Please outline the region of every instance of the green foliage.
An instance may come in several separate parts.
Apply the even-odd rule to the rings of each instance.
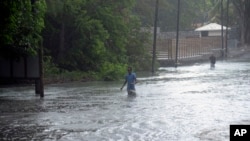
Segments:
[[[127,65],[125,64],[114,64],[107,62],[105,62],[102,66],[102,68],[100,72],[100,77],[104,79],[102,80],[108,81],[117,80],[121,78],[121,76],[123,76],[126,72]]]
[[[0,56],[9,57],[17,57],[25,55],[33,55],[37,53],[37,49],[39,46],[39,41],[41,41],[41,37],[40,33],[44,27],[43,21],[44,15],[46,8],[46,4],[44,0],[37,0],[34,4],[29,0],[25,0],[19,1],[15,0],[1,0],[0,7],[2,11],[0,15],[1,20],[1,24],[0,28],[1,32],[0,37]]]
[[[79,36],[75,36],[74,40],[72,41],[72,45],[73,46],[68,49],[69,51],[65,53],[66,58],[64,58],[61,64],[62,65],[67,69],[72,70],[79,69],[83,71],[90,71],[90,70],[94,71],[98,70],[98,66],[102,63],[106,53],[106,49],[104,43],[105,41],[108,37],[107,31],[105,30],[99,20],[90,19],[86,21],[85,21],[84,25],[78,26]],[[78,24],[78,21],[74,23]],[[80,21],[79,24],[81,24]]]
[[[114,80],[120,78],[120,75],[124,75],[125,66],[129,63],[130,64],[140,66],[141,61],[145,65],[146,51],[145,46],[147,41],[144,33],[140,33],[140,21],[131,13],[135,0],[124,0],[118,1],[108,0],[104,1],[100,0],[88,0],[84,1],[78,0],[65,0],[61,1],[57,0],[53,1],[51,0],[47,0],[48,9],[46,16],[46,27],[43,33],[44,38],[44,45],[46,48],[45,54],[52,57],[54,63],[57,64],[58,68],[72,72],[77,70],[84,72],[94,72],[97,76],[107,80]],[[134,60],[130,59],[132,55],[138,58]],[[140,37],[140,40],[135,38]],[[134,62],[129,62],[130,60]]]
[[[150,33],[142,31],[141,30],[139,27],[141,27],[138,17],[133,16],[131,19],[132,22],[130,22],[129,27],[135,27],[131,30],[128,38],[129,42],[126,46],[128,59],[128,63],[130,66],[134,66],[135,69],[139,71],[143,71],[150,70],[151,64],[151,58],[150,51],[149,51],[152,45],[152,43],[149,37],[151,37]]]
[[[49,56],[44,56],[43,61],[43,66],[45,77],[49,77],[50,75],[59,74],[60,72],[59,68],[55,65],[57,64],[54,64],[51,57]]]
[[[92,72],[85,72],[77,70],[71,71],[65,70],[60,68],[55,64],[53,62],[51,57],[49,56],[45,56],[44,59],[44,76],[46,81],[49,82],[62,82],[77,81],[92,80],[96,80],[100,79],[98,75]]]

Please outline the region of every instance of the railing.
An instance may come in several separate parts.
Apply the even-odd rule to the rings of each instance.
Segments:
[[[185,38],[179,39],[178,52],[178,59],[192,58],[209,54],[212,54],[213,50],[220,50],[221,48],[221,37],[195,37],[191,38]],[[176,39],[158,39],[157,42],[156,55],[157,53],[157,60],[174,60],[176,57]]]

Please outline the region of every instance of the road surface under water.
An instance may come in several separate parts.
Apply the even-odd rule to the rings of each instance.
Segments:
[[[189,66],[174,68],[160,68],[157,76],[143,77],[138,77],[139,82],[136,86],[137,92],[137,96],[127,96],[126,91],[119,91],[123,81],[113,82],[102,82],[74,83],[47,85],[45,87],[45,96],[42,100],[38,96],[34,96],[34,87],[0,88],[0,140],[33,140],[56,141],[163,141],[224,141],[229,140],[229,125],[234,124],[250,124],[250,80],[249,76],[250,72],[250,62],[217,62],[215,70],[210,70],[209,64],[197,64],[193,66]]]

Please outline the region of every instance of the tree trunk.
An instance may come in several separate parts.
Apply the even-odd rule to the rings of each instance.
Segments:
[[[240,44],[243,45],[244,45],[245,41],[245,37],[244,34],[245,36],[245,31],[244,20],[242,19],[240,19]]]
[[[250,26],[249,28],[250,20],[249,14],[250,10],[250,1],[248,0],[246,0],[245,3],[245,9],[244,13],[245,19],[245,31],[244,29],[245,33],[245,44],[248,45],[250,44]]]
[[[246,41],[245,43],[246,36],[247,32],[246,34],[246,23],[247,25],[245,17],[247,17],[246,12],[246,2],[244,1],[232,1],[235,8],[238,13],[239,17],[240,33],[240,42],[241,46],[245,45]]]

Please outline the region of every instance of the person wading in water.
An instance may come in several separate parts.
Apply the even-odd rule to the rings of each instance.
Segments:
[[[136,94],[135,88],[136,80],[136,74],[134,73],[132,73],[132,67],[128,67],[128,73],[125,77],[125,81],[121,88],[121,91],[126,84],[127,82],[127,89],[128,95],[131,95]]]
[[[213,54],[209,57],[210,61],[210,68],[213,69],[215,68],[216,58]]]

